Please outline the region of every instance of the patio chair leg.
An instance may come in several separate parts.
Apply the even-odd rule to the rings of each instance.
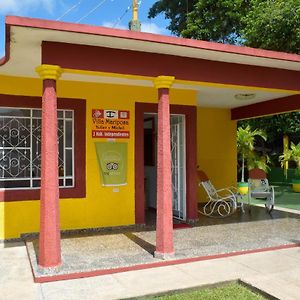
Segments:
[[[248,211],[250,215],[251,213],[251,206],[252,205],[248,204]]]
[[[244,204],[245,203],[241,203],[241,208],[243,215],[245,213]]]

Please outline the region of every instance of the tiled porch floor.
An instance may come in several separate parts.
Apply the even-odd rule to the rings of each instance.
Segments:
[[[211,219],[200,215],[199,222],[192,228],[174,230],[175,255],[174,260],[243,251],[300,243],[300,215],[277,211],[273,212],[272,216],[266,213],[264,208],[252,207],[251,215],[247,209],[244,215],[239,211],[229,218],[221,219]],[[62,256],[63,264],[54,271],[44,270],[39,269],[37,262],[38,244],[36,239],[27,242],[28,251],[35,277],[68,274],[120,268],[124,267],[155,263],[160,261],[152,256],[155,249],[155,232],[152,226],[143,230],[116,232],[100,232],[91,234],[71,235],[62,238]]]

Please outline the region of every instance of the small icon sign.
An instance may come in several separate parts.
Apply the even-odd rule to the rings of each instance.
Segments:
[[[118,111],[112,110],[106,110],[104,111],[105,117],[105,118],[116,119],[118,118]]]
[[[93,110],[92,116],[94,117],[92,118],[98,118],[103,117],[103,110]]]
[[[120,111],[119,114],[120,115],[119,118],[122,119],[128,119],[129,115],[128,117],[128,112],[126,111]]]

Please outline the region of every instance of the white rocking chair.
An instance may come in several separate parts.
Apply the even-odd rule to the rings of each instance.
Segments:
[[[235,187],[230,187],[219,189],[217,190],[213,185],[206,174],[200,170],[198,171],[199,185],[203,187],[207,195],[208,202],[204,205],[202,212],[199,210],[200,213],[206,216],[211,217],[226,217],[232,214],[236,211],[238,205],[244,213],[243,202],[237,201],[241,196],[238,191]]]
[[[275,201],[274,187],[269,185],[268,178],[267,180],[266,174],[262,169],[256,168],[249,171],[248,188],[248,201],[249,207],[250,209],[251,199],[254,198],[265,199],[266,201],[265,206],[268,213],[271,213],[274,207]]]

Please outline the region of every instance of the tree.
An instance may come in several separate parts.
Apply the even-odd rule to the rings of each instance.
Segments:
[[[280,138],[281,140],[284,135],[288,135],[292,141],[298,142],[299,137],[300,133],[300,112],[292,112],[290,113],[278,114],[276,115],[263,117],[254,119],[244,120],[238,122],[238,127],[242,126],[243,127],[249,126],[254,129],[263,129],[268,137],[268,143],[277,143]]]
[[[244,24],[244,28],[242,30],[242,36],[245,45],[257,48],[296,53],[300,53],[300,0],[251,0],[251,8],[243,18],[242,16],[242,24]]]
[[[294,161],[296,164],[297,172],[297,176],[300,177],[300,143],[297,144],[291,143],[291,146],[289,150],[288,150],[282,155],[279,158],[281,162],[282,166],[284,166],[284,163],[287,161]]]
[[[270,163],[270,159],[268,155],[264,154],[262,155],[258,154],[254,149],[252,152],[251,151],[247,157],[247,169],[250,170],[256,168],[257,168],[264,170],[267,174],[267,171],[271,168],[267,165]]]
[[[195,3],[192,11],[187,15],[186,28],[181,31],[183,37],[233,44],[240,44],[242,41],[240,32],[243,28],[242,20],[248,11],[249,9],[249,0],[200,0]]]
[[[255,138],[257,136],[259,136],[265,140],[266,140],[266,136],[262,130],[254,129],[256,130],[251,130],[251,128],[249,125],[245,128],[239,127],[237,133],[237,147],[238,153],[241,157],[242,161],[242,173],[241,182],[244,182],[244,176],[245,162],[248,158],[248,156],[251,160],[253,158],[253,154]]]
[[[165,13],[165,18],[170,20],[170,24],[167,28],[174,34],[178,36],[181,35],[182,30],[186,29],[186,20],[188,12],[192,11],[193,7],[197,0],[160,0],[156,1],[150,9],[148,15],[149,18],[154,18],[161,13]]]
[[[286,151],[284,145],[286,139],[286,143],[289,143],[289,140],[297,144],[300,140],[300,112],[289,112],[291,113],[280,114],[253,119],[238,121],[238,127],[244,127],[249,126],[253,129],[263,130],[268,138],[267,146],[270,150],[271,155],[270,157],[273,165],[277,166],[279,154],[280,154]],[[287,177],[288,162],[285,167],[285,174]]]
[[[168,0],[160,0],[155,2],[149,11],[148,18],[154,18],[161,13],[165,13],[165,18],[170,20],[170,24],[167,28],[175,35],[190,38],[228,43],[240,43],[240,39],[241,19],[249,8],[249,4],[250,0]]]
[[[300,54],[300,0],[157,0],[150,9],[148,17],[153,18],[164,12],[166,19],[170,19],[170,24],[168,28],[174,34],[190,38],[226,43],[243,44],[252,47]]]

